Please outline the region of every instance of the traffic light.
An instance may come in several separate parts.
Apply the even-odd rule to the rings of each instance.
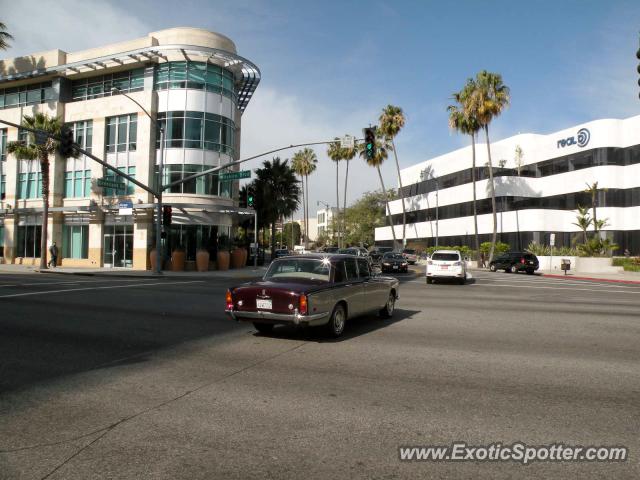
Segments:
[[[639,48],[636,54],[637,59],[640,60],[640,48]],[[637,69],[639,75],[640,73],[640,63],[639,62]],[[640,77],[638,80],[638,84],[640,87]],[[640,98],[640,94],[639,92],[639,96]]]
[[[61,129],[61,139],[59,143],[58,150],[59,154],[64,157],[69,157],[73,155],[73,151],[74,137],[73,130],[66,126]]]
[[[167,227],[171,226],[172,222],[172,207],[169,205],[164,205],[163,208],[163,224],[166,228]]]
[[[365,151],[367,159],[373,159],[375,155],[376,151],[376,128],[374,127],[363,128],[364,139],[365,141]]]
[[[250,208],[254,208],[255,204],[255,197],[253,193],[254,192],[248,192],[247,195],[247,207]]]

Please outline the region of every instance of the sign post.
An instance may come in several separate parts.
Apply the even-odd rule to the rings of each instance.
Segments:
[[[251,178],[251,170],[245,170],[243,171],[227,172],[219,174],[219,181],[227,181],[238,180],[242,179]]]
[[[113,180],[108,178],[98,178],[96,183],[99,187],[116,189],[117,190],[124,190],[125,188],[125,183],[114,179]]]
[[[355,145],[355,137],[354,137],[350,135],[346,135],[341,138],[340,142],[341,148],[346,149],[353,149]]]
[[[550,254],[550,267],[549,269],[551,272],[552,268],[553,248],[554,248],[555,244],[555,233],[551,233],[550,236],[550,245],[551,249]]]
[[[118,215],[124,216],[128,216],[133,215],[133,202],[131,201],[121,201],[118,205]]]

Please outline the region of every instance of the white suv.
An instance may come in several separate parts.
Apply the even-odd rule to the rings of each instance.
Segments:
[[[466,280],[466,263],[459,251],[453,250],[435,250],[427,262],[426,271],[426,283],[430,284],[437,278],[457,279],[460,284],[464,284]]]

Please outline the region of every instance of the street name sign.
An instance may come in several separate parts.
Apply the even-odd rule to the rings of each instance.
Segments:
[[[226,181],[243,179],[247,178],[251,178],[251,170],[243,170],[245,171],[228,172],[219,174],[219,181]]]
[[[124,190],[125,188],[125,184],[126,183],[115,180],[113,180],[105,178],[98,178],[97,181],[97,186],[106,188],[110,188]]]
[[[550,246],[555,246],[555,233],[551,233],[550,236]]]
[[[118,214],[121,215],[133,215],[133,202],[131,201],[123,201],[118,203]]]
[[[346,135],[341,138],[341,148],[346,149],[353,149],[355,145],[355,138],[350,135]]]

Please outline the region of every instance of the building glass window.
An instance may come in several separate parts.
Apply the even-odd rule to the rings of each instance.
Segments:
[[[89,197],[91,190],[91,173],[90,162],[84,154],[77,158],[68,158],[66,162],[64,192],[64,198],[78,198]],[[92,120],[74,122],[67,125],[74,132],[74,141],[82,148],[90,153],[92,150]]]
[[[55,99],[55,93],[52,87],[52,81],[4,89],[0,89],[0,109],[12,108],[30,105],[41,104]]]
[[[156,66],[154,73],[154,89],[158,90],[173,89],[193,89],[204,90],[224,95],[236,102],[237,98],[234,88],[234,77],[233,73],[219,66],[213,64],[201,62],[181,61],[163,63]]]
[[[220,115],[201,112],[187,111],[173,111],[158,113],[158,121],[165,130],[165,148],[196,148],[222,152],[234,156],[235,126],[233,121]],[[156,143],[158,149],[160,146],[160,133],[158,128]]]
[[[84,259],[88,259],[88,249],[89,225],[63,225],[63,241],[62,250],[64,258]]]
[[[34,199],[42,197],[42,180],[39,161],[31,160],[19,160],[19,166],[17,195],[17,199]]]
[[[75,80],[72,83],[72,101],[80,101],[120,94],[112,91],[113,86],[119,89],[124,93],[140,91],[144,90],[144,68],[139,68],[133,70]]]
[[[4,199],[6,195],[6,163],[6,159],[7,137],[7,129],[0,129],[0,162],[4,162],[0,166],[0,170],[2,174],[0,176],[0,200]],[[2,242],[0,242],[0,247],[2,246]]]
[[[137,114],[131,114],[114,117],[108,117],[106,123],[106,147],[107,153],[131,151],[136,151],[137,145]]]
[[[166,192],[173,193],[178,193],[204,195],[219,195],[217,175],[211,174],[201,176],[187,182],[173,186]],[[163,167],[163,185],[177,181],[194,174],[213,168],[210,166],[183,164],[170,164]],[[157,168],[155,176],[157,178],[158,173]]]
[[[41,256],[40,242],[41,242],[41,225],[28,225],[26,226],[19,226],[17,229],[16,257],[31,257],[36,258]]]

